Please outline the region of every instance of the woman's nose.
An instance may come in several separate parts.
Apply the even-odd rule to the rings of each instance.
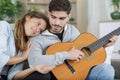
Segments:
[[[40,32],[41,30],[41,28],[39,26],[37,29],[37,32]]]

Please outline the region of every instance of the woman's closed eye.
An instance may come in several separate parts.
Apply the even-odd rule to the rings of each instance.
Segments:
[[[36,26],[40,26],[41,24],[42,23],[38,22],[37,21]]]

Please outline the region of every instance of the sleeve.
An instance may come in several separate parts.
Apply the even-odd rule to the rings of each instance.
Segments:
[[[10,30],[10,26],[7,22],[3,21],[0,21],[0,68],[1,70],[3,66],[4,67],[8,61],[10,57],[7,53],[7,41],[9,37]]]
[[[42,48],[38,42],[34,40],[35,41],[32,40],[33,45],[29,55],[28,58],[29,66],[32,67],[39,64],[49,64],[54,67],[57,65],[62,64],[66,58],[67,60],[68,58],[68,53],[66,52],[59,52],[52,55],[43,55],[43,51]]]
[[[23,70],[24,62],[20,63],[15,65],[9,70],[7,80],[12,80],[17,73]]]
[[[19,72],[23,70],[23,67],[25,63],[25,61],[22,62],[14,65],[13,64],[12,69],[11,67],[8,73],[7,80],[13,80],[14,76]],[[21,52],[19,49],[18,54],[17,56],[21,56],[22,54],[22,50]]]

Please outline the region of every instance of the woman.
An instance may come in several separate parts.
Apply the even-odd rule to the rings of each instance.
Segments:
[[[28,38],[34,36],[38,35],[39,34],[43,31],[44,31],[47,26],[47,28],[49,27],[48,18],[46,16],[39,12],[30,12],[25,15],[20,19],[18,21],[15,26],[14,31],[13,33],[12,30],[7,22],[3,21],[0,21],[0,30],[1,28],[0,37],[0,68],[0,80],[4,80],[4,76],[2,75],[6,75],[3,73],[7,70],[6,67],[7,65],[11,65],[16,64],[11,68],[9,73],[8,80],[12,80],[10,79],[17,80],[22,80],[27,76],[32,73],[36,71],[44,74],[48,72],[52,69],[50,66],[51,65],[37,65],[31,68],[27,69],[23,71],[21,71],[23,67],[24,63],[23,60],[24,62],[27,58],[32,45],[31,41],[28,41]],[[17,70],[16,72],[15,69]],[[12,73],[14,74],[9,74]],[[15,68],[19,68],[17,69]]]

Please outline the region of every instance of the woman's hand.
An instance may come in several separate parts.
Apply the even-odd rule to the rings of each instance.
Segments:
[[[16,56],[10,57],[9,61],[8,61],[7,65],[11,65],[19,63],[27,59],[32,46],[32,45],[31,41],[28,41],[27,44],[27,48],[25,52],[24,50],[21,56]]]
[[[82,53],[78,48],[77,50],[74,46],[72,49],[68,51],[69,55],[69,59],[71,60],[75,60],[78,61],[82,59],[83,59],[84,55],[84,53]]]
[[[52,67],[48,64],[41,64],[39,65],[34,66],[35,70],[43,74],[45,74],[49,72],[54,68]]]
[[[32,46],[32,42],[29,40],[27,43],[27,48],[24,52],[23,50],[22,57],[26,60],[27,59]]]

